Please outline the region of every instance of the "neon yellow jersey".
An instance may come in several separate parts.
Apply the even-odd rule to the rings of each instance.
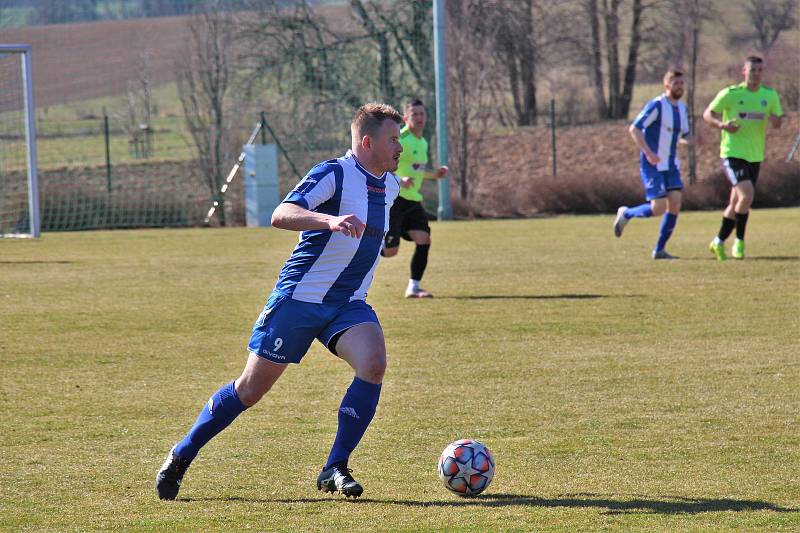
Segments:
[[[710,105],[711,111],[722,114],[722,122],[733,120],[741,127],[733,134],[722,129],[721,133],[720,156],[724,158],[731,157],[743,159],[749,162],[760,162],[764,160],[766,126],[770,115],[780,116],[783,114],[778,93],[773,89],[761,85],[757,91],[748,91],[746,83],[728,87],[718,93]]]
[[[406,125],[401,129],[400,136],[400,142],[403,148],[403,151],[400,157],[398,167],[395,173],[398,177],[412,177],[413,183],[411,187],[400,189],[400,196],[408,200],[421,202],[423,197],[420,191],[424,178],[424,174],[428,161],[428,144],[425,138],[414,135]]]

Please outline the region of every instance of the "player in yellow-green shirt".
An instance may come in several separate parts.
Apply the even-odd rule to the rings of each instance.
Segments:
[[[426,119],[426,110],[422,101],[414,98],[405,105],[403,118],[406,125],[401,129],[400,142],[403,148],[396,174],[401,180],[401,187],[399,195],[390,211],[389,229],[385,237],[384,246],[381,254],[385,257],[392,257],[398,254],[401,237],[416,244],[412,258],[410,278],[405,294],[406,298],[431,298],[431,293],[421,288],[420,283],[427,265],[431,240],[427,214],[422,204],[423,197],[420,190],[424,179],[440,179],[446,175],[448,168],[443,166],[434,171],[428,170],[428,144],[423,135]]]
[[[724,242],[736,228],[736,236],[732,250],[733,258],[744,259],[744,239],[749,210],[754,198],[754,192],[760,169],[760,163],[764,160],[766,127],[768,121],[774,128],[780,128],[783,116],[778,93],[774,89],[761,85],[763,70],[763,60],[755,55],[746,59],[743,68],[744,83],[728,87],[719,92],[703,113],[704,121],[721,130],[721,156],[725,173],[732,186],[729,203],[723,213],[722,224],[717,237],[710,243],[709,248],[719,261],[727,260]]]

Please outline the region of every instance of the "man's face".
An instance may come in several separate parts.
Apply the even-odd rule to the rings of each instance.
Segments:
[[[763,71],[763,63],[757,63],[745,62],[743,69],[743,73],[745,81],[748,85],[757,85],[761,84],[762,77]]]
[[[684,90],[684,80],[682,76],[673,77],[671,81],[665,84],[665,88],[667,93],[669,97],[675,100],[679,100],[683,96]]]
[[[426,113],[424,105],[417,105],[415,106],[407,107],[405,111],[404,120],[410,129],[423,129],[426,121]]]
[[[380,172],[393,172],[397,169],[400,155],[403,149],[399,141],[400,131],[400,125],[391,120],[384,120],[374,137],[370,137],[369,149],[371,153],[373,166]]]

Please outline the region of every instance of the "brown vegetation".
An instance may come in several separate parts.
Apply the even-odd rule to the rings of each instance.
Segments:
[[[478,169],[479,183],[472,199],[466,202],[454,198],[455,213],[461,216],[530,216],[547,213],[593,213],[612,212],[621,204],[634,205],[643,202],[643,190],[639,176],[638,152],[627,131],[627,122],[616,122],[559,129],[557,133],[557,177],[553,179],[550,137],[550,131],[543,127],[524,129],[508,135],[490,137],[486,142]],[[784,163],[785,159],[798,133],[799,113],[790,113],[781,130],[768,130],[767,159],[762,168],[755,206],[800,205],[800,162],[797,154],[793,163]],[[718,132],[702,124],[700,130],[703,141],[698,150],[698,182],[690,186],[685,172],[684,209],[714,209],[724,206],[730,188],[720,168]],[[682,168],[687,168],[686,150],[681,148]]]

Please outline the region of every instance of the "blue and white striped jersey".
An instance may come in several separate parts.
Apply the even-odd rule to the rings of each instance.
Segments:
[[[677,156],[677,145],[679,136],[686,137],[690,134],[687,109],[684,103],[679,101],[676,105],[672,104],[664,93],[648,102],[637,116],[633,123],[636,128],[644,131],[644,138],[648,147],[660,157],[660,161],[657,166],[653,166],[647,160],[643,152],[640,153],[640,163],[642,167],[662,171],[679,169],[679,162]]]
[[[382,243],[389,226],[389,211],[400,190],[400,182],[394,174],[386,172],[382,177],[373,176],[363,168],[349,150],[343,157],[323,162],[313,167],[284,200],[310,210],[335,216],[354,215],[367,225],[360,240],[329,230],[301,231],[298,244],[280,273],[274,291],[287,295],[296,300],[313,303],[337,304],[365,298],[379,260]]]

